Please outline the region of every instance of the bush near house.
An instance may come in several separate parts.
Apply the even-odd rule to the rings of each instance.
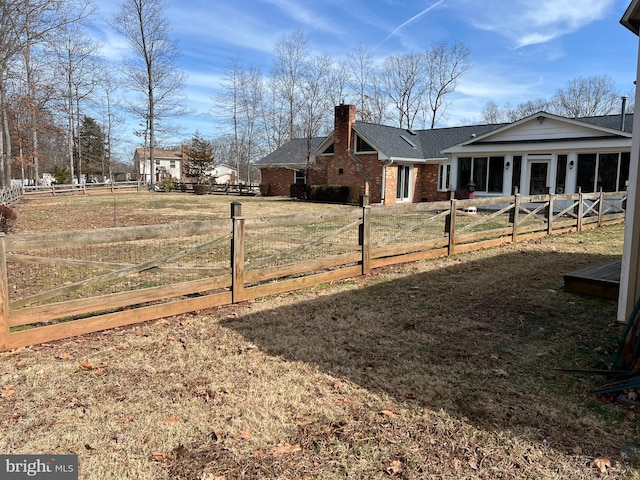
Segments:
[[[356,187],[345,185],[310,185],[308,188],[308,199],[314,201],[334,203],[353,204],[358,203],[359,193],[358,189]]]
[[[14,210],[6,205],[2,204],[0,206],[0,232],[7,234],[11,232],[17,218],[17,215]]]

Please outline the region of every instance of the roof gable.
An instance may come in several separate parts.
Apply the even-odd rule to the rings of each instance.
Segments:
[[[459,147],[465,147],[475,145],[498,144],[509,144],[539,142],[550,142],[592,140],[608,138],[631,138],[630,132],[611,127],[610,117],[616,117],[621,121],[619,116],[591,117],[580,119],[570,119],[543,112],[535,114],[510,124],[506,124],[482,135],[476,136],[444,150],[447,153],[455,150]]]

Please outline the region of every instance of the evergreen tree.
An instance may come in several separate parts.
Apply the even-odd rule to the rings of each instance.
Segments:
[[[188,155],[186,168],[187,176],[197,179],[197,183],[206,183],[212,175],[211,172],[214,166],[214,161],[213,147],[210,141],[203,139],[197,130],[190,142],[188,150]]]
[[[89,175],[99,175],[104,176],[108,170],[105,165],[106,151],[106,137],[101,126],[92,117],[84,116],[82,124],[80,128],[79,135],[80,153],[79,151],[80,164],[78,168],[82,167],[82,173]]]

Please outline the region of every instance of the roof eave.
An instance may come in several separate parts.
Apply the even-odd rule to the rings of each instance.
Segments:
[[[640,35],[640,0],[633,0],[625,12],[620,22],[624,26],[636,35]]]

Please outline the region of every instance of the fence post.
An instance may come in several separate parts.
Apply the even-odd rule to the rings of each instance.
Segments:
[[[0,353],[10,349],[10,329],[9,325],[8,290],[7,272],[6,265],[5,233],[0,233]]]
[[[551,188],[549,186],[548,192],[549,206],[548,204],[547,219],[548,225],[547,232],[548,236],[552,234],[553,227],[554,209],[554,195]]]
[[[578,202],[576,214],[577,214],[577,231],[580,232],[582,231],[583,223],[583,203],[584,201],[583,196],[582,189],[580,186],[578,189]]]
[[[359,241],[362,251],[362,275],[365,275],[369,273],[371,269],[370,264],[371,255],[370,248],[370,221],[371,207],[369,204],[369,195],[362,195],[360,198],[360,205],[362,209],[362,222],[359,226]]]
[[[517,240],[519,219],[520,201],[521,203],[520,195],[518,192],[517,186],[514,190],[514,204],[511,217],[512,227],[512,242],[516,244]]]
[[[602,188],[601,186],[600,191],[598,214],[598,227],[602,226],[603,215],[604,211],[604,192]]]
[[[455,253],[455,227],[456,221],[457,201],[452,194],[450,202],[450,212],[446,219],[445,231],[449,234],[448,253],[449,257]]]
[[[245,229],[245,218],[241,216],[241,202],[231,202],[231,209],[232,229],[231,252],[232,286],[232,303],[238,303],[244,299],[244,251]]]

